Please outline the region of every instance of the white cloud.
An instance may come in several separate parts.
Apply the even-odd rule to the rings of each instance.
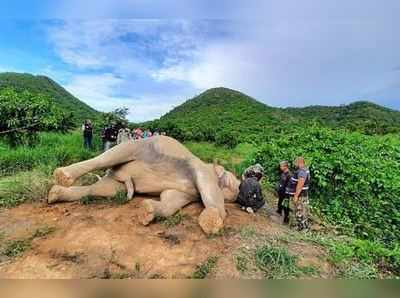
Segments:
[[[73,77],[71,81],[64,86],[69,92],[81,99],[91,106],[98,110],[109,112],[121,107],[127,107],[129,110],[128,118],[132,121],[137,122],[158,118],[183,101],[183,95],[177,95],[173,97],[153,94],[144,94],[134,97],[125,97],[116,95],[116,92],[124,81],[111,73],[96,75],[80,75]]]
[[[68,85],[80,98],[102,110],[126,104],[140,106],[140,112],[132,114],[147,120],[160,115],[175,103],[192,96],[207,88],[222,86],[240,90],[269,104],[281,106],[302,106],[312,104],[338,104],[362,98],[380,88],[399,75],[395,72],[388,73],[400,59],[400,41],[394,33],[395,22],[378,22],[374,19],[359,17],[353,19],[349,18],[322,19],[317,16],[311,19],[294,18],[289,12],[290,21],[284,18],[278,19],[274,15],[261,21],[234,22],[165,20],[113,20],[66,22],[51,29],[50,36],[57,52],[64,62],[79,70]]]

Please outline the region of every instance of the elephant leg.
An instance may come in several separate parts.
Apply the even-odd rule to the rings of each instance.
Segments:
[[[168,217],[174,214],[182,208],[192,202],[198,199],[194,196],[175,190],[166,190],[161,193],[160,197],[160,201],[149,199],[143,201],[142,203],[140,215],[140,220],[143,225],[147,225],[151,223],[157,216]]]
[[[85,174],[98,169],[102,169],[111,168],[117,165],[125,163],[134,160],[139,147],[133,142],[126,142],[118,145],[96,157],[91,159],[70,165],[70,166],[58,168],[54,171],[54,176],[57,184],[64,186],[71,186],[75,180]]]
[[[197,188],[200,193],[202,201],[205,207],[198,220],[200,226],[206,234],[216,234],[223,226],[223,222],[226,216],[226,212],[224,204],[224,196],[222,191],[218,185],[218,179],[214,170],[207,167],[201,161],[195,160],[193,163],[194,175]]]
[[[119,191],[123,191],[125,188],[124,184],[117,181],[109,177],[105,176],[95,183],[89,186],[78,186],[66,187],[58,185],[54,185],[51,189],[48,196],[48,203],[65,202],[77,201],[81,199],[86,196],[105,197],[112,197],[116,195]]]

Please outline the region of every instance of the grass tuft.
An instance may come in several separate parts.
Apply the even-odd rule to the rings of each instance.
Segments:
[[[218,259],[218,257],[209,257],[204,263],[197,265],[195,270],[192,276],[192,278],[197,279],[205,279],[216,266]]]
[[[16,257],[23,254],[25,251],[31,247],[31,240],[29,239],[21,239],[19,240],[15,240],[8,243],[5,248],[2,254],[10,258]]]

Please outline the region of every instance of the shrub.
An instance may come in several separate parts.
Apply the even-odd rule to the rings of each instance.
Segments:
[[[29,93],[28,91],[18,93],[11,89],[2,89],[0,92],[0,136],[9,144],[14,147],[20,144],[32,145],[37,139],[37,133],[40,131],[46,131],[55,130],[64,132],[73,127],[72,114],[67,114],[55,106],[50,99],[42,95]]]
[[[362,135],[357,133],[348,133],[320,128],[308,128],[273,137],[261,145],[253,160],[262,164],[266,171],[267,178],[271,184],[277,181],[278,170],[277,166],[280,160],[285,159],[291,161],[297,156],[302,155],[306,157],[311,173],[311,182],[310,201],[315,211],[320,212],[326,219],[340,228],[342,232],[356,235],[364,239],[377,239],[389,244],[400,239],[400,207],[399,203],[400,193],[400,141],[397,137],[387,136],[383,137]]]

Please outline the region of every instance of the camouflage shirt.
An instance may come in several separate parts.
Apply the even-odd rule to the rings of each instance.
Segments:
[[[260,164],[256,164],[249,167],[243,172],[242,179],[245,180],[246,178],[255,177],[256,177],[256,174],[261,174],[262,177],[264,174],[264,169]]]

